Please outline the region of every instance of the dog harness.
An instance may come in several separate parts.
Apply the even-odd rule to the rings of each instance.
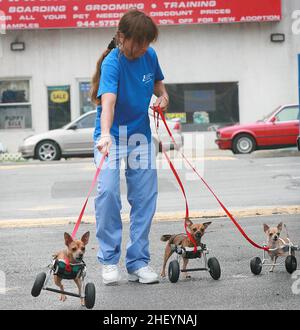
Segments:
[[[81,272],[86,264],[82,261],[81,263],[71,264],[68,258],[63,258],[65,259],[57,259],[54,266],[54,274],[63,279],[69,279],[67,280],[74,279],[80,277]]]

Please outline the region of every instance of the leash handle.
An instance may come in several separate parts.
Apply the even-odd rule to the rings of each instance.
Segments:
[[[92,184],[88,193],[88,195],[79,216],[74,228],[71,236],[74,239],[77,233],[79,227],[81,223],[82,218],[91,193],[92,193],[93,190],[102,167],[105,159],[108,155],[108,153],[104,154],[103,154],[102,158],[98,167],[95,174]]]
[[[201,180],[217,201],[221,207],[243,236],[251,245],[259,249],[267,251],[269,250],[269,248],[264,246],[261,246],[256,243],[252,240],[250,238],[245,232],[243,229],[233,216],[228,210],[215,193],[212,189],[204,179],[198,172],[181,151],[179,152],[188,164]],[[159,105],[157,106],[153,106],[152,109],[159,114],[161,118],[172,140],[172,141],[179,151],[179,148],[167,124],[164,114]],[[186,225],[186,220],[185,222],[185,227]]]

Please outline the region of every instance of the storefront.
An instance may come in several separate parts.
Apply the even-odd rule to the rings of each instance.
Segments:
[[[285,1],[277,0],[251,0],[251,7],[241,4],[240,0],[190,1],[153,1],[125,2],[117,0],[112,2],[98,1],[43,1],[19,1],[14,3],[5,0],[0,3],[0,86],[0,141],[12,152],[16,151],[19,143],[27,136],[60,127],[82,114],[94,109],[89,96],[90,82],[97,60],[115,33],[115,28],[122,14],[131,7],[136,7],[150,14],[160,27],[160,38],[154,45],[166,78],[165,82],[170,96],[169,118],[179,117],[184,131],[212,132],[217,127],[239,122],[247,122],[257,120],[280,104],[297,102],[297,55],[300,51],[300,36],[292,32],[292,13],[299,7],[296,0]]]

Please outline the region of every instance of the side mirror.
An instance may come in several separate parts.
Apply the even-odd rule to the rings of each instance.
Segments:
[[[78,127],[76,123],[74,124],[69,127],[69,129],[76,130]]]
[[[271,118],[270,122],[274,124],[276,121],[276,116],[275,116]]]

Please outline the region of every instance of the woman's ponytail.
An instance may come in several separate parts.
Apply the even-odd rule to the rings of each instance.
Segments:
[[[113,38],[109,44],[107,48],[101,56],[97,62],[96,69],[96,70],[92,78],[91,91],[90,89],[91,100],[95,105],[99,105],[102,103],[101,102],[97,97],[97,95],[99,87],[101,70],[101,66],[104,59],[115,47],[116,49],[116,38]]]

